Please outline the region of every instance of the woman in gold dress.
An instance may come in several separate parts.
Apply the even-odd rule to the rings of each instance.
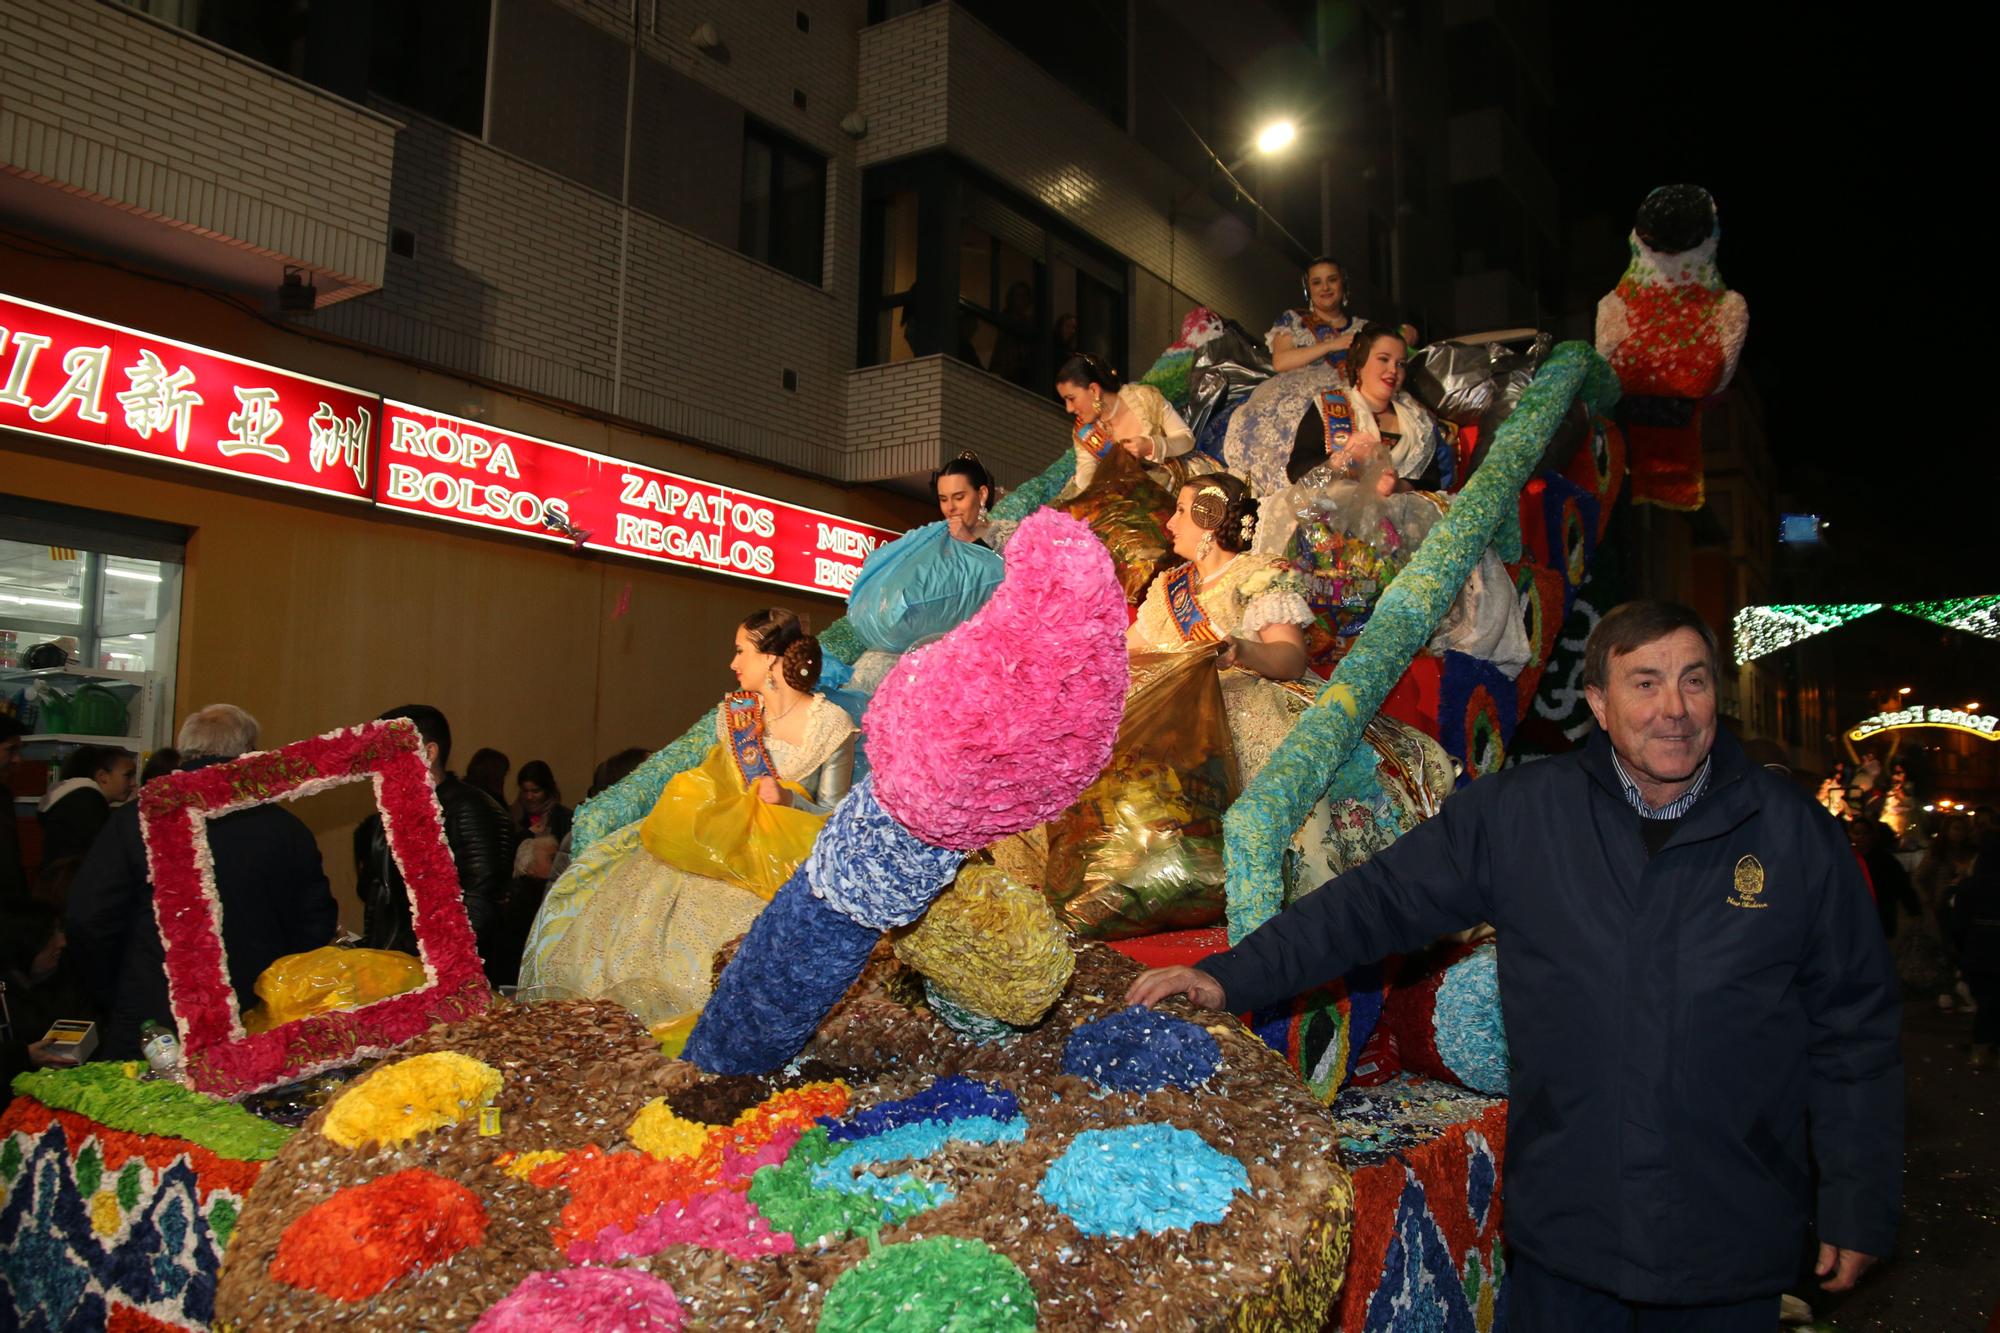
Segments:
[[[1188,562],[1154,582],[1127,635],[1132,653],[1204,652],[1216,655],[1223,705],[1242,785],[1252,781],[1316,695],[1322,682],[1309,671],[1304,630],[1314,619],[1301,575],[1283,560],[1254,552],[1259,507],[1245,482],[1230,473],[1189,479],[1180,489],[1168,528],[1176,552]],[[1286,870],[1288,899],[1310,891],[1360,861],[1433,812],[1453,785],[1451,762],[1434,740],[1395,719],[1377,716],[1363,734],[1373,753],[1381,794],[1370,798],[1319,802],[1296,839]]]
[[[737,630],[731,668],[741,688],[718,709],[718,740],[702,764],[671,779],[650,814],[594,843],[552,886],[536,919],[522,964],[521,985],[577,997],[619,999],[651,1023],[697,1011],[709,994],[714,950],[744,932],[808,852],[818,829],[851,782],[856,727],[848,715],[816,689],[822,658],[818,642],[789,610],[765,610],[752,615]]]

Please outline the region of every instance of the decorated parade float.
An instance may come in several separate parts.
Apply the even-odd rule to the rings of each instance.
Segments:
[[[1352,864],[1431,813],[1451,788],[1505,764],[1526,716],[1574,707],[1573,667],[1591,618],[1577,603],[1626,475],[1612,356],[1543,338],[1531,344],[1442,343],[1411,357],[1449,479],[1416,541],[1350,528],[1302,503],[1282,551],[1310,591],[1315,680],[1283,741],[1227,801],[1202,794],[1196,771],[1132,742],[1146,679],[1125,645],[1140,576],[1159,501],[1071,486],[1076,450],[993,506],[1010,535],[973,595],[941,610],[855,593],[849,616],[823,632],[824,685],[863,719],[865,772],[753,925],[715,958],[715,992],[692,1024],[608,1001],[489,993],[412,730],[376,722],[148,784],[141,809],[184,1064],[180,1082],[117,1063],[24,1075],[0,1132],[0,1311],[22,1329],[540,1328],[1099,1329],[1480,1329],[1504,1327],[1505,1053],[1490,932],[1371,965],[1270,1012],[1239,1016],[1122,1004],[1140,967],[1193,961],[1244,936],[1305,891],[1312,851]],[[370,782],[409,890],[425,975],[414,990],[251,1032],[225,979],[206,818],[348,781]],[[1214,451],[1273,379],[1223,321],[1200,311],[1151,374]],[[643,819],[673,777],[698,768],[721,736],[714,713],[576,813],[576,856]],[[1526,639],[1525,662],[1502,663],[1447,646],[1469,586],[1501,599]],[[921,549],[922,528],[872,559]]]

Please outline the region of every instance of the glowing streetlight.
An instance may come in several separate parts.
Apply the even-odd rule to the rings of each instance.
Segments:
[[[1906,696],[1912,692],[1912,687],[1906,686],[1898,688],[1898,694],[1902,696]]]
[[[1975,700],[1968,703],[1964,709],[1968,712],[1977,712],[1980,707],[1980,702]]]
[[[1256,135],[1255,146],[1260,154],[1269,155],[1277,153],[1288,147],[1297,139],[1297,129],[1296,124],[1287,118],[1268,123]]]

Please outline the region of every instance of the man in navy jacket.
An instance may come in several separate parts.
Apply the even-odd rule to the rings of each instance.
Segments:
[[[1769,1331],[1797,1264],[1818,1168],[1819,1271],[1828,1290],[1845,1290],[1892,1244],[1900,1208],[1903,1120],[1899,993],[1875,911],[1840,827],[1783,778],[1754,765],[1716,724],[1716,639],[1693,612],[1673,604],[1635,601],[1605,615],[1586,646],[1584,685],[1599,727],[1582,750],[1477,780],[1449,799],[1438,816],[1199,966],[1150,970],[1131,986],[1130,1000],[1147,1005],[1177,993],[1207,1007],[1243,1013],[1484,920],[1499,930],[1500,988],[1511,1058],[1506,1194],[1510,1327],[1517,1333],[1637,1328]]]

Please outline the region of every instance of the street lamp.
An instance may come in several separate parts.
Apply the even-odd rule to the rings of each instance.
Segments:
[[[1295,123],[1288,119],[1279,119],[1268,124],[1259,131],[1255,141],[1257,152],[1267,156],[1279,152],[1288,147],[1297,139],[1297,128]]]

